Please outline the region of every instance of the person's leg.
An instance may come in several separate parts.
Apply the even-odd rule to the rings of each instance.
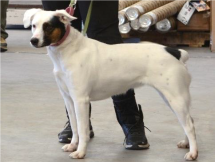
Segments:
[[[5,31],[6,25],[6,14],[8,6],[8,0],[4,0],[6,1],[1,1],[1,52],[7,51],[7,47],[6,38],[8,37],[8,33]]]
[[[50,1],[42,0],[42,3],[44,10],[49,11],[53,11],[61,9],[65,9],[69,6],[70,0],[64,1]],[[66,111],[66,112],[68,120],[65,125],[65,128],[58,134],[59,142],[64,143],[70,143],[72,138],[73,133],[72,132],[71,126],[69,120],[69,118],[67,110]],[[80,31],[82,30],[82,20],[81,18],[79,8],[77,3],[76,5],[76,9],[73,15],[79,19],[72,21],[72,23],[71,25],[75,28]],[[92,129],[91,120],[90,123],[90,138],[93,138],[94,136],[93,127]],[[91,104],[90,106],[90,116],[91,114]]]
[[[69,118],[67,110],[66,111],[66,112],[68,120],[65,125],[65,128],[58,134],[59,142],[62,143],[70,143],[73,135]],[[94,136],[93,128],[91,124],[91,119],[90,122],[90,138],[93,138]],[[91,103],[90,105],[90,109],[89,107],[90,112],[89,114],[91,118]]]
[[[114,44],[123,43],[121,36],[118,29],[118,1],[93,1],[93,5],[89,25],[87,31],[87,35],[88,37],[99,41],[105,43],[110,44]],[[79,2],[78,2],[81,15],[83,21],[85,22],[90,2],[91,1],[81,1]]]
[[[126,149],[144,149],[150,147],[145,136],[144,126],[142,112],[138,107],[136,103],[134,90],[131,89],[125,94],[114,96],[112,97],[118,121],[122,127],[126,137]],[[89,26],[87,32],[88,37],[108,44],[114,44],[123,43],[121,36],[118,29],[118,1],[93,1],[91,16]],[[85,22],[90,2],[88,1],[82,1],[78,2],[81,15],[84,22]]]
[[[124,132],[125,136],[125,140],[124,145],[126,149],[136,150],[149,148],[148,140],[147,139],[145,135],[145,130],[144,126],[142,110],[140,105],[137,105],[135,98],[135,94],[133,89],[129,89],[126,93],[121,95],[117,95],[112,97],[116,114],[117,119],[121,126]]]

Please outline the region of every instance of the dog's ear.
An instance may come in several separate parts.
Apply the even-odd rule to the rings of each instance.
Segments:
[[[30,9],[25,12],[24,15],[23,21],[25,29],[26,28],[30,26],[33,19],[33,16],[38,12],[43,10],[41,9],[37,9],[33,8],[35,9]]]
[[[71,20],[72,21],[77,19],[77,18],[72,16],[69,14],[64,10],[56,10],[55,12],[55,16],[59,17],[59,19],[62,23],[67,24],[69,24]]]

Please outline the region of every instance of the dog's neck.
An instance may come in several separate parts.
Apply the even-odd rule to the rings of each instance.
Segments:
[[[63,39],[61,39],[56,43],[51,44],[50,46],[58,46],[64,42],[68,36],[70,32],[70,25],[67,25],[65,34],[64,35],[62,38]]]
[[[69,25],[68,25],[66,29],[66,32],[62,39],[56,43],[54,43],[48,46],[51,47],[57,48],[62,46],[60,45],[64,45],[63,46],[68,43],[70,43],[72,46],[72,44],[76,44],[76,42],[81,40],[83,40],[81,39],[85,37],[77,30]]]

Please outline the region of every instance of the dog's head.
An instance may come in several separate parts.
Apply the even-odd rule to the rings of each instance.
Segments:
[[[23,21],[25,29],[31,25],[32,27],[32,31],[33,35],[30,41],[30,42],[33,46],[38,48],[50,45],[50,44],[58,42],[64,35],[66,31],[66,27],[71,23],[69,22],[76,19],[76,18],[70,15],[64,10],[50,11],[46,11],[39,9],[30,9],[25,12]]]

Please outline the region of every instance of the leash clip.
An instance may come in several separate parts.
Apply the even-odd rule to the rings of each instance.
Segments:
[[[71,0],[69,6],[70,7],[72,7],[75,11],[77,0]]]
[[[69,6],[65,9],[67,13],[71,15],[72,17],[74,14],[74,10],[75,12],[77,0],[71,0]]]

